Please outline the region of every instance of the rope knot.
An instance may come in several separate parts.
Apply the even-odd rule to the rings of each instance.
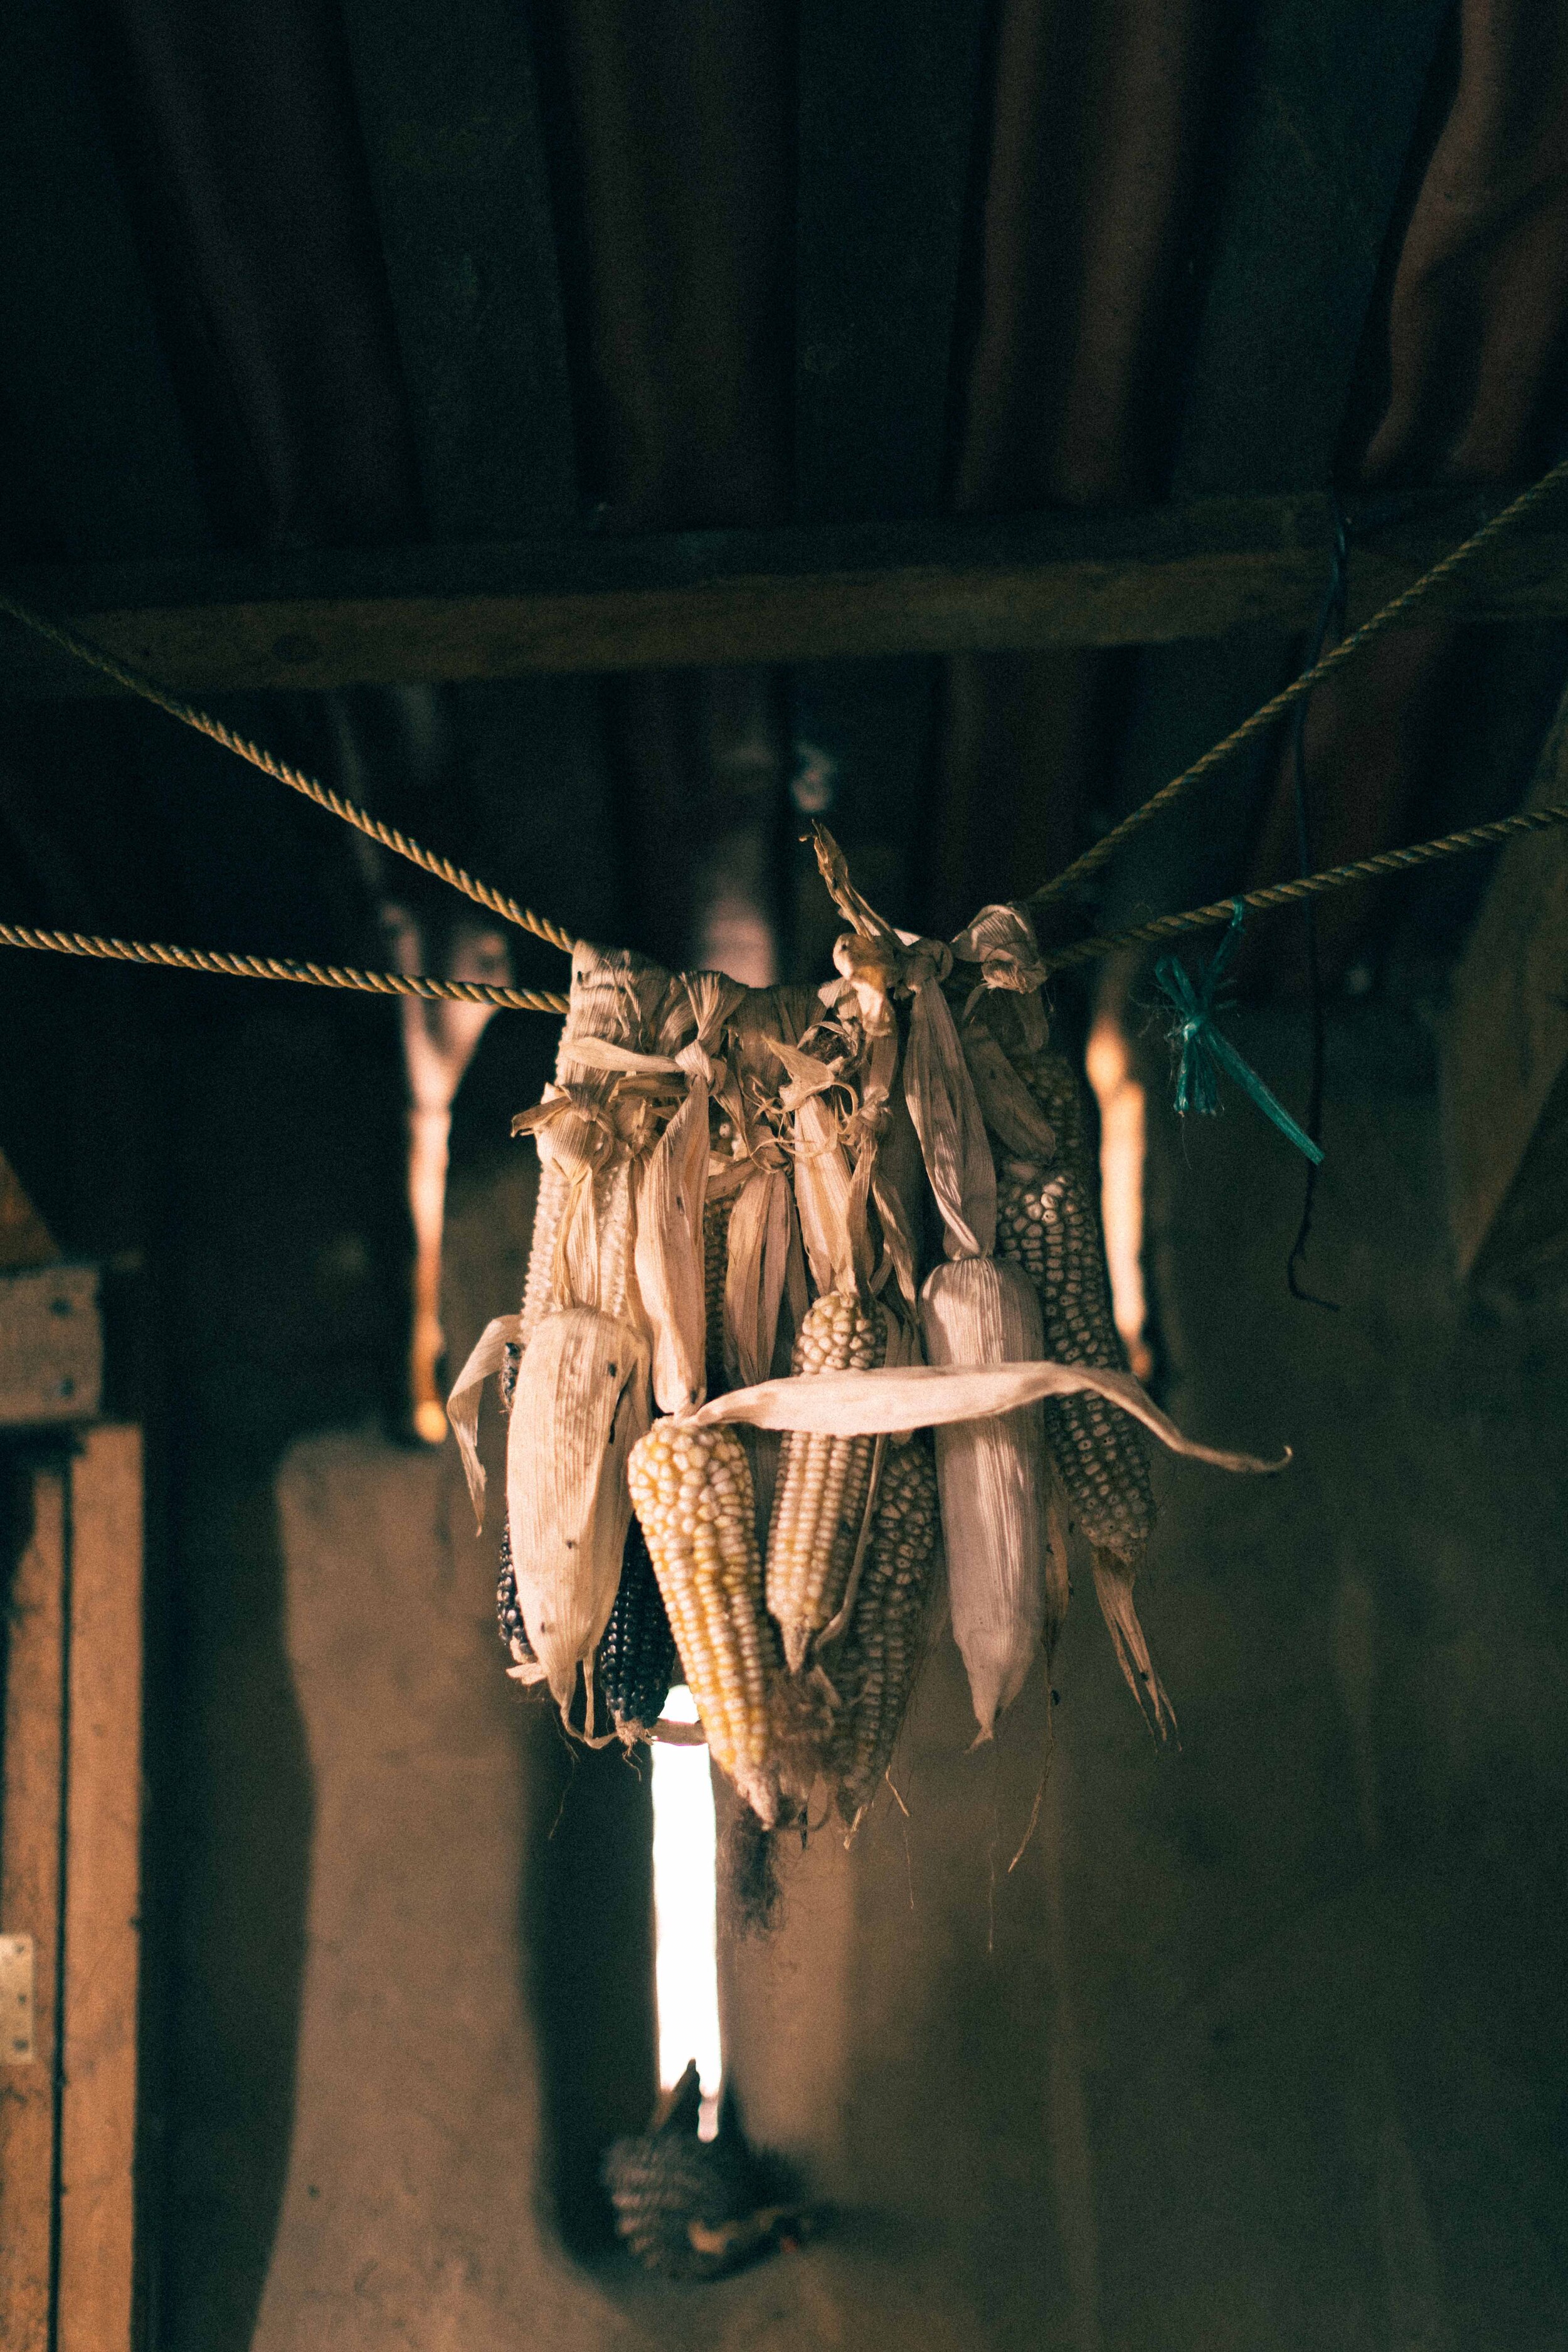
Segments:
[[[1156,968],[1156,981],[1176,1015],[1168,1032],[1169,1044],[1178,1055],[1173,1104],[1179,1115],[1215,1116],[1219,1108],[1218,1069],[1223,1066],[1259,1110],[1316,1166],[1324,1155],[1215,1024],[1216,992],[1239,943],[1246,913],[1244,901],[1233,899],[1230,925],[1197,986],[1177,958],[1163,958]]]

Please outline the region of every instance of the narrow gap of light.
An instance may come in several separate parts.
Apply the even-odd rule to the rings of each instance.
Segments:
[[[656,1982],[660,2084],[665,2089],[674,2085],[692,2058],[698,2064],[704,2098],[700,2130],[703,2138],[714,2136],[721,2069],[716,1943],[716,1833],[708,1748],[654,1742],[652,1754],[653,1867],[656,1941]],[[698,1714],[686,1688],[672,1690],[664,1712],[670,1721],[696,1722]]]
[[[1146,1119],[1146,1092],[1137,1077],[1119,1010],[1107,1001],[1096,1014],[1086,1050],[1086,1071],[1100,1108],[1101,1216],[1114,1318],[1135,1377],[1146,1380],[1152,1369],[1152,1357],[1146,1335],[1147,1304],[1142,1268]]]

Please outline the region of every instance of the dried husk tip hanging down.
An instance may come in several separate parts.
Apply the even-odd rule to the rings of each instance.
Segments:
[[[546,1681],[569,1723],[581,1676],[584,1734],[595,1735],[598,1696],[627,1740],[646,1735],[678,1662],[713,1756],[759,1822],[805,1819],[817,1778],[853,1827],[885,1772],[923,1647],[940,1559],[982,1739],[1054,1640],[1068,1603],[1063,1519],[1083,1533],[1125,1673],[1157,1722],[1168,1713],[1130,1597],[1152,1521],[1142,1429],[1179,1453],[1236,1471],[1281,1466],[1193,1444],[1153,1405],[1116,1352],[1074,1074],[1049,1049],[1034,935],[1018,909],[988,908],[952,945],[894,930],[856,891],[836,844],[819,832],[818,862],[848,926],[834,950],[837,976],[819,992],[745,990],[716,974],[669,975],[631,954],[579,947],[554,1084],[517,1125],[541,1150],[540,1204],[521,1311],[489,1325],[452,1394],[451,1420],[478,1508],[485,1493],[476,1433],[482,1383],[521,1350],[507,1439],[515,1674]],[[921,1234],[935,1209],[943,1255],[922,1269]],[[634,1504],[647,1551],[626,1543]]]

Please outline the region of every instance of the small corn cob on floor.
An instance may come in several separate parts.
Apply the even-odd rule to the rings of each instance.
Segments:
[[[753,1809],[770,1826],[776,1814],[776,1790],[770,1764],[769,1685],[773,1661],[772,1631],[763,1611],[750,1472],[739,1439],[727,1428],[695,1429],[667,1420],[656,1422],[632,1452],[628,1471],[631,1492],[689,1689],[702,1720],[711,1755]]]
[[[768,1546],[767,1598],[770,1612],[782,1629],[787,1664],[795,1672],[803,1665],[812,1634],[831,1620],[840,1606],[858,1538],[876,1440],[870,1437],[790,1431],[784,1436]],[[879,1307],[864,1307],[854,1297],[826,1293],[814,1303],[803,1320],[795,1349],[794,1371],[805,1375],[880,1367],[887,1350],[887,1320]]]

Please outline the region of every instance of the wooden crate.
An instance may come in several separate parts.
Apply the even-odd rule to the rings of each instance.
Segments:
[[[57,1454],[21,1461],[21,1548],[10,1575],[0,1786],[0,2343],[10,2352],[129,2352],[132,2326],[140,1874],[142,1488],[141,1433],[136,1427],[102,1425],[83,1429]]]

